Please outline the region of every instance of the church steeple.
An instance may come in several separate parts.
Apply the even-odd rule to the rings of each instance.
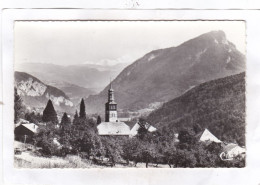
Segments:
[[[110,76],[110,89],[112,89],[112,85],[111,78]]]
[[[110,89],[108,91],[108,102],[114,102],[115,98],[114,100],[114,90],[112,88],[112,83],[110,78]]]
[[[108,101],[105,105],[105,122],[116,122],[117,120],[117,103],[115,101],[114,94],[114,90],[112,88],[112,83],[110,78],[110,85],[108,91]]]

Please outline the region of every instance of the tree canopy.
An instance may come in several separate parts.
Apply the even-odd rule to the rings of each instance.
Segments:
[[[85,119],[86,118],[85,105],[83,97],[80,104],[80,107],[79,118]]]
[[[57,113],[56,112],[54,108],[51,100],[49,100],[46,106],[46,107],[43,112],[42,120],[45,122],[49,122],[58,123]]]
[[[65,112],[62,117],[61,122],[61,124],[70,124],[71,122],[71,121],[68,116],[66,112]]]

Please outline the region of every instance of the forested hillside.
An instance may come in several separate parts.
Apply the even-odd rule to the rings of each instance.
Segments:
[[[204,83],[190,90],[181,96],[166,103],[159,109],[153,112],[148,116],[148,120],[157,127],[170,131],[177,132],[183,129],[193,129],[197,132],[207,128],[222,141],[235,142],[243,146],[245,145],[245,74],[244,72],[239,74],[219,79]]]

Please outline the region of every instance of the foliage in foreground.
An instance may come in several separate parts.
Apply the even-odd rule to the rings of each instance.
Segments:
[[[222,149],[221,145],[214,143],[207,145],[204,143],[198,142],[196,135],[197,130],[200,130],[197,126],[192,129],[184,129],[179,131],[178,142],[176,141],[175,132],[164,127],[157,130],[156,132],[150,133],[142,123],[146,123],[146,121],[141,119],[140,122],[141,126],[136,137],[131,138],[115,136],[99,136],[97,132],[97,120],[84,115],[84,108],[81,108],[81,115],[80,117],[76,111],[73,121],[69,119],[66,113],[64,113],[60,124],[58,126],[55,120],[51,120],[44,126],[40,126],[40,130],[33,139],[35,145],[41,148],[40,153],[45,157],[49,157],[58,156],[65,157],[69,155],[75,155],[79,156],[83,159],[89,159],[94,162],[105,159],[108,161],[102,165],[109,163],[113,166],[117,163],[123,163],[127,165],[134,163],[134,167],[139,162],[145,163],[147,168],[149,163],[157,164],[166,164],[170,167],[188,167],[192,168],[197,167],[245,167],[245,160],[222,161],[219,156]],[[37,115],[32,114],[27,115],[37,119]]]
[[[157,164],[166,164],[170,167],[192,167],[245,167],[245,160],[222,161],[219,156],[222,149],[220,145],[216,143],[212,143],[208,145],[197,141],[194,132],[190,131],[181,131],[179,137],[179,142],[175,142],[173,135],[162,134],[162,130],[153,133],[145,132],[139,132],[137,136],[132,138],[111,136],[103,137],[98,136],[94,120],[89,118],[83,119],[77,118],[79,119],[73,122],[76,124],[68,124],[59,128],[54,128],[50,122],[45,129],[42,129],[35,139],[38,146],[42,147],[42,154],[46,156],[62,156],[64,157],[69,154],[74,155],[78,155],[86,159],[107,158],[113,166],[117,163],[123,163],[127,165],[133,164],[135,166],[140,162],[145,163],[147,168],[149,163]],[[53,141],[55,137],[60,142],[60,146],[57,146]]]

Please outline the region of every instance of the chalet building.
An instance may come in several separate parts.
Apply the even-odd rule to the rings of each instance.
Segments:
[[[222,150],[222,151],[219,156],[220,156],[221,160],[225,161],[229,160],[233,160],[235,158],[239,156],[242,158],[245,158],[246,151],[245,147],[240,147],[239,145],[232,143],[226,143],[221,141],[215,136],[207,129],[206,128],[203,132],[198,135],[199,137],[199,141],[204,143],[209,144],[213,142],[221,144]]]
[[[21,119],[20,117],[19,121],[15,124],[15,128],[16,127],[22,124],[29,124],[30,122],[24,119]]]
[[[198,135],[199,136],[199,140],[200,142],[204,142],[208,144],[209,144],[213,142],[218,143],[222,143],[222,141],[221,141],[215,136],[207,129],[206,128],[203,132]]]
[[[243,147],[237,146],[239,145],[232,143],[228,143],[230,144],[226,144],[223,148],[223,152],[220,154],[220,158],[225,161],[226,160],[232,160],[238,156],[242,157],[240,158],[245,158],[246,153],[246,149]]]
[[[38,129],[38,126],[36,124],[32,123],[28,123],[24,124],[21,124],[15,128],[15,132],[14,130],[15,135],[15,139],[23,142],[27,142],[31,141],[33,135],[37,133]]]
[[[141,126],[140,127],[140,122],[138,121],[133,127],[130,132],[130,137],[132,137],[136,135],[137,135],[138,131]],[[145,127],[148,131],[149,132],[155,132],[157,129],[148,123],[146,122],[144,126],[145,126]]]
[[[110,87],[108,91],[108,101],[105,105],[105,122],[101,122],[97,127],[98,131],[98,134],[102,136],[129,136],[130,134],[130,128],[127,124],[123,122],[118,120],[117,113],[117,104],[115,101],[114,94],[114,90],[112,89],[112,85],[110,82]]]

